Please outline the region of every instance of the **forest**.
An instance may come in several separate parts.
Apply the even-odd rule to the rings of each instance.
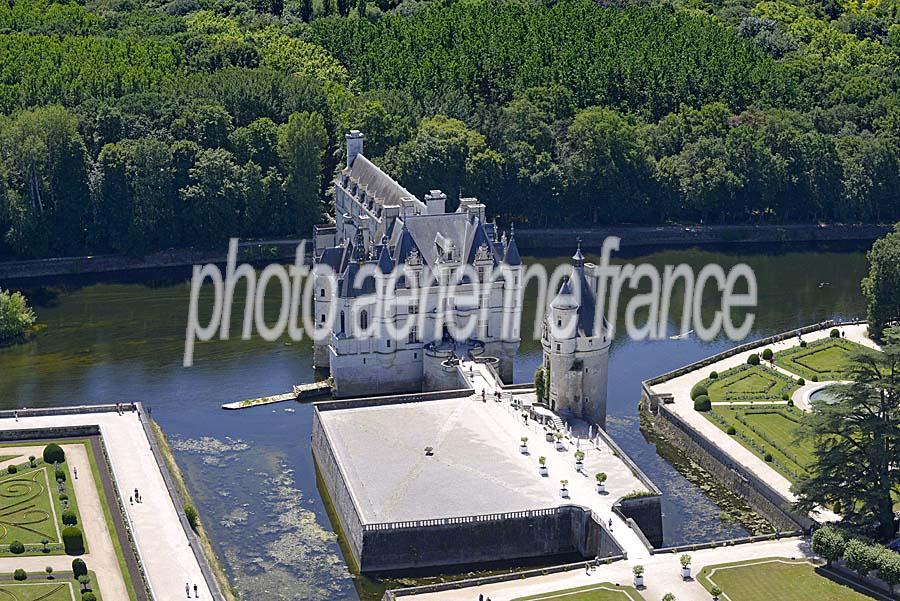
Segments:
[[[343,134],[352,127],[366,132],[366,153],[419,197],[430,188],[482,198],[492,216],[521,227],[638,223],[890,222],[900,217],[900,0],[303,0],[7,0],[0,3],[0,256],[22,258],[113,252],[135,255],[180,246],[223,246],[228,237],[307,236],[329,211],[331,179],[343,163]]]

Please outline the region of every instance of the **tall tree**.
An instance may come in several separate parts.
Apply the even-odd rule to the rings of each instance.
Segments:
[[[285,189],[295,210],[295,232],[307,234],[311,227],[320,220],[323,207],[319,199],[324,179],[323,166],[328,140],[323,117],[318,113],[293,113],[279,132],[278,153],[286,172]]]
[[[797,436],[815,441],[814,459],[807,476],[795,484],[794,491],[798,497],[798,508],[809,511],[818,506],[840,504],[845,522],[872,529],[875,537],[886,540],[894,536],[893,496],[900,491],[900,328],[894,327],[885,331],[883,353],[865,352],[856,355],[850,379],[854,382],[837,388],[837,401],[816,403],[802,421]]]
[[[867,310],[870,335],[876,339],[880,339],[884,330],[890,323],[900,321],[900,224],[896,224],[895,231],[876,241],[868,253],[869,272],[862,282],[862,291],[867,300]]]

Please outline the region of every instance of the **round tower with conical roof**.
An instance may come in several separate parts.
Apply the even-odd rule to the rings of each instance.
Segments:
[[[550,384],[547,388],[547,402],[554,411],[587,420],[605,428],[608,373],[608,358],[610,343],[608,323],[598,309],[593,272],[594,265],[586,262],[579,243],[574,257],[571,274],[561,285],[557,295],[551,303],[543,324],[542,338],[544,378]]]

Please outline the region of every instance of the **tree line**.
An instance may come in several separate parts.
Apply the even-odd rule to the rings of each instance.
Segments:
[[[93,252],[145,252],[173,246],[222,244],[227,236],[306,235],[329,209],[331,177],[342,162],[343,132],[352,127],[366,132],[366,152],[417,195],[437,186],[450,195],[478,195],[494,216],[527,227],[596,223],[852,221],[885,221],[900,218],[900,109],[897,72],[900,24],[886,3],[842,5],[834,0],[697,2],[689,9],[659,0],[625,6],[601,5],[589,0],[424,2],[305,0],[178,0],[146,2],[15,0],[0,7],[0,254],[28,257]]]

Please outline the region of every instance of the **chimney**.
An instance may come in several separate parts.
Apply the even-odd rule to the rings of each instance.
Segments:
[[[358,130],[352,130],[345,135],[347,150],[347,167],[351,166],[356,156],[363,153],[364,134]]]
[[[425,197],[426,209],[428,215],[433,215],[444,214],[447,196],[440,190],[431,190]]]

